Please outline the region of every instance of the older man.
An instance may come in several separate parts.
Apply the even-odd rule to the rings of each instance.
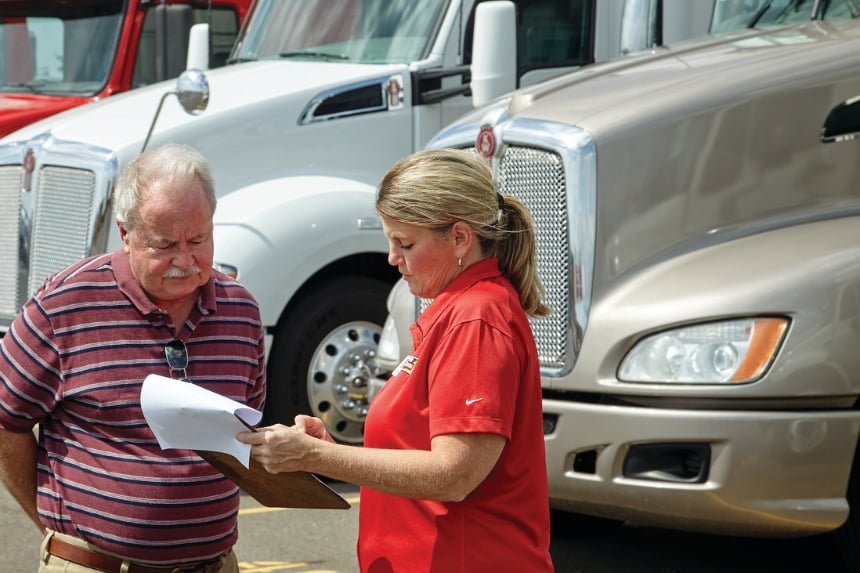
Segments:
[[[169,145],[145,153],[130,163],[119,177],[114,195],[116,218],[123,245],[116,251],[82,260],[49,278],[23,308],[0,345],[0,478],[44,536],[39,571],[91,571],[143,573],[178,570],[229,573],[239,570],[232,549],[237,537],[238,487],[189,450],[161,450],[142,414],[139,397],[143,379],[151,372],[177,378],[177,384],[192,383],[261,409],[265,395],[263,330],[256,301],[241,285],[213,269],[213,216],[216,204],[214,185],[206,159],[190,147]],[[38,423],[38,440],[32,432]]]

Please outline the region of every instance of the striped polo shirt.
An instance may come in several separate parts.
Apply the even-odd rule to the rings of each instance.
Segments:
[[[75,536],[131,560],[161,565],[210,559],[230,549],[237,539],[238,487],[190,450],[161,450],[141,411],[140,394],[143,380],[149,373],[171,376],[163,348],[176,337],[168,314],[151,302],[132,275],[127,254],[121,249],[84,260],[50,277],[21,310],[0,346],[0,428],[21,433],[39,425],[37,473],[39,515],[45,527]],[[265,396],[264,339],[258,304],[244,287],[215,270],[178,336],[186,344],[189,360],[187,372],[190,382],[261,410]]]

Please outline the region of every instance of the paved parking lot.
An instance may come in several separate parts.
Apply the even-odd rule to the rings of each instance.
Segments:
[[[647,528],[623,527],[608,534],[585,535],[570,533],[561,526],[554,528],[551,551],[558,573],[796,573],[819,572],[840,573],[844,571],[823,539],[773,540],[738,539],[700,535]],[[236,548],[242,573],[356,573],[355,544],[357,537],[358,489],[348,484],[332,484],[353,506],[348,510],[295,510],[263,507],[250,497],[243,496],[240,513],[240,539]],[[36,570],[39,535],[4,489],[0,488],[0,537],[3,541],[1,573],[23,573]]]

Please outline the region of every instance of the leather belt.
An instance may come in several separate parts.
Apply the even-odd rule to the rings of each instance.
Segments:
[[[46,547],[48,553],[65,560],[96,570],[106,573],[121,573],[124,561],[122,559],[63,541],[55,536],[51,536]],[[156,567],[128,561],[127,573],[218,573],[223,563],[223,557],[217,559],[204,562],[176,566]]]

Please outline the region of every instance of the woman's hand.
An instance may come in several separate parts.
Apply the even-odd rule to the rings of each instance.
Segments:
[[[319,418],[303,415],[297,415],[295,418],[295,426],[311,436],[334,443],[333,439],[328,433],[324,422]]]
[[[254,432],[241,432],[236,435],[238,441],[251,445],[251,457],[258,462],[270,473],[277,473],[293,471],[307,471],[307,463],[313,456],[320,441],[315,436],[327,437],[324,424],[320,419],[300,415],[296,420],[296,426],[287,426],[280,424],[267,427],[259,428]]]
[[[440,435],[431,439],[431,450],[402,450],[355,447],[336,443],[325,430],[322,419],[298,415],[294,426],[275,425],[237,434],[237,440],[252,445],[251,456],[271,473],[305,471],[404,497],[442,501],[462,501],[489,475],[501,455],[507,441],[503,435],[485,433],[467,433]]]

